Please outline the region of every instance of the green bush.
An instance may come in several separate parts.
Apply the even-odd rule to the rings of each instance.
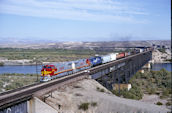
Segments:
[[[136,87],[131,88],[129,91],[127,89],[121,90],[120,89],[120,93],[118,90],[112,90],[111,92],[117,96],[121,96],[125,98],[133,99],[137,100],[142,99],[143,95],[143,93],[140,88]]]
[[[100,89],[100,92],[105,92],[104,89]]]
[[[159,52],[166,53],[166,49],[164,48],[160,49],[159,50],[158,48]]]
[[[91,105],[92,106],[94,107],[98,105],[97,104],[96,102],[92,102]]]
[[[169,91],[168,90],[164,90],[162,93],[162,95],[166,97],[167,96],[169,96]]]
[[[0,62],[0,66],[3,66],[5,64],[2,62]]]
[[[166,105],[167,106],[171,106],[172,104],[171,102],[167,102]]]
[[[158,105],[163,105],[163,103],[159,102],[155,103]]]
[[[99,91],[101,89],[98,87],[96,87],[97,91]]]
[[[97,91],[101,92],[105,92],[106,91],[102,88],[97,87],[97,89],[96,87]]]
[[[79,109],[81,109],[85,111],[88,110],[89,104],[90,103],[81,103],[83,104],[79,105]]]
[[[149,94],[155,94],[156,93],[156,89],[154,88],[148,88],[147,91]]]

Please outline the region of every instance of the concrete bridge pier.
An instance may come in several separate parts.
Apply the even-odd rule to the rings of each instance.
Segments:
[[[146,69],[150,70],[152,67],[152,61],[150,61],[144,65],[142,69]]]
[[[31,100],[27,101],[27,110],[28,108],[27,113],[58,113],[58,111],[53,108],[42,101],[38,98],[37,97],[33,97]]]
[[[131,87],[131,84],[129,84],[129,80],[132,74],[131,75],[132,71],[131,73],[127,68],[127,66],[122,68],[121,68],[113,72],[113,76],[112,80],[113,78],[112,89],[114,90],[118,90],[120,94],[120,90],[127,89],[128,91]]]

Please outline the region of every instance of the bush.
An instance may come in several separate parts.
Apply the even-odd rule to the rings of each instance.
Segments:
[[[120,89],[120,94],[118,90],[112,90],[111,92],[117,96],[123,96],[125,98],[133,99],[137,100],[142,99],[143,95],[143,93],[140,88],[136,87],[131,88],[129,91],[127,89],[121,90]]]
[[[163,105],[163,103],[159,102],[155,103],[158,105]]]
[[[104,92],[104,89],[100,89],[100,92]]]
[[[0,66],[3,66],[5,64],[2,62],[0,62]]]
[[[167,102],[166,105],[167,106],[171,106],[172,105],[171,102]]]
[[[166,53],[166,49],[164,48],[160,49],[159,50],[158,48],[159,52]]]
[[[166,97],[164,96],[169,96],[169,91],[168,90],[164,90],[162,93],[163,96]]]
[[[147,89],[147,92],[150,94],[155,94],[156,90],[155,88],[149,88],[151,89]]]
[[[99,87],[96,88],[99,92],[100,88]]]
[[[91,105],[92,106],[94,107],[98,105],[97,104],[96,102],[92,102]]]
[[[105,91],[102,87],[102,89],[98,87],[97,88],[96,87],[97,91],[101,92],[105,92]]]
[[[89,104],[90,103],[81,103],[83,104],[79,105],[79,109],[81,109],[85,111],[88,110]]]

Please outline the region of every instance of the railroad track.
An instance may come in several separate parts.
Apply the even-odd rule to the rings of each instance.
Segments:
[[[68,81],[78,77],[83,76],[86,74],[84,73],[86,72],[82,71],[71,75],[62,77],[63,78],[55,79],[54,80],[44,83],[36,83],[35,85],[33,84],[17,89],[2,93],[0,96],[0,109],[3,109],[8,107],[15,103],[18,103],[22,101],[27,101],[25,100],[31,99],[35,92],[39,91],[46,88],[50,87],[57,84],[68,82]]]

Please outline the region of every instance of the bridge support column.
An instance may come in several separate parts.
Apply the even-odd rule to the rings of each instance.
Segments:
[[[35,97],[33,98],[29,101],[27,103],[28,107],[27,105],[28,111],[27,113],[51,113],[49,112],[53,113],[57,113],[59,111],[57,111],[51,107],[50,106],[39,99]]]

